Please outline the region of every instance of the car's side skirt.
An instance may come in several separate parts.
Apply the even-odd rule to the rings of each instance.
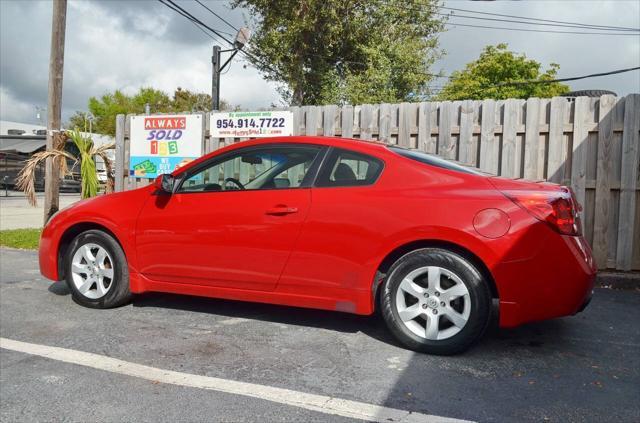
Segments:
[[[373,313],[371,297],[371,291],[352,290],[341,288],[335,288],[322,291],[327,296],[318,296],[302,293],[271,291],[258,291],[169,282],[153,280],[138,273],[131,273],[131,291],[135,293],[154,292],[159,292],[244,301],[283,305],[307,308],[344,312],[362,315],[369,315]]]

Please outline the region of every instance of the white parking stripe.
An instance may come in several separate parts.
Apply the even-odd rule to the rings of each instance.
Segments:
[[[331,397],[300,392],[281,388],[166,370],[129,362],[101,355],[74,350],[0,338],[0,348],[19,352],[133,377],[169,384],[211,390],[257,398],[322,413],[377,422],[405,422],[409,423],[428,422],[466,422],[461,420],[423,414],[360,402]]]

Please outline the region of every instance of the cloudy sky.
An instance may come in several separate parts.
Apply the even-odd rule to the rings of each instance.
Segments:
[[[142,86],[150,86],[171,92],[178,86],[192,90],[209,92],[212,40],[188,21],[154,0],[129,1],[113,0],[70,0],[68,5],[64,76],[63,121],[77,110],[86,110],[88,97],[119,89],[132,93]],[[567,77],[640,66],[640,37],[517,32],[511,31],[448,26],[448,30],[440,36],[441,47],[448,53],[432,70],[448,73],[475,59],[485,45],[507,42],[512,49],[546,64],[554,62],[561,64],[560,77]],[[36,107],[46,107],[51,18],[51,3],[46,0],[0,0],[0,119],[36,123]],[[480,11],[601,25],[640,27],[640,0],[538,0],[481,2],[461,0],[446,0],[444,6]],[[248,109],[279,104],[280,100],[274,85],[264,81],[259,73],[239,60],[235,60],[233,66],[222,78],[222,98]],[[623,74],[572,82],[572,89],[609,89],[621,95],[640,92],[640,71]],[[227,1],[202,0],[236,27],[244,25],[248,16],[241,10],[230,10]],[[233,31],[195,2],[184,0],[179,3],[212,27],[228,32]],[[494,26],[516,26],[508,23],[459,19],[455,22]],[[533,28],[578,31],[572,28]]]

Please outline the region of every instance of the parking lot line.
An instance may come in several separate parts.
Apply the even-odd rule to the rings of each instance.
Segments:
[[[236,381],[167,370],[129,362],[97,354],[63,348],[23,342],[0,337],[0,348],[115,373],[167,384],[211,390],[256,398],[327,414],[378,422],[429,423],[433,422],[454,423],[466,422],[461,420],[412,412],[366,403],[257,384]]]

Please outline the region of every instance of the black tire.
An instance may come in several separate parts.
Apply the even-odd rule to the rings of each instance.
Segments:
[[[581,90],[577,91],[573,91],[560,95],[566,97],[600,97],[604,95],[613,95],[615,96],[618,95],[614,92],[606,90]]]
[[[104,309],[117,307],[126,304],[132,299],[132,295],[130,291],[128,267],[126,257],[121,247],[118,243],[111,235],[99,230],[88,230],[78,235],[71,243],[64,258],[65,274],[65,280],[72,294],[72,297],[75,302],[86,307]],[[72,265],[72,260],[76,252],[86,244],[95,244],[105,249],[112,261],[113,277],[110,281],[107,292],[102,297],[93,299],[86,296],[80,292],[73,280]]]
[[[380,303],[381,312],[387,326],[394,337],[403,345],[410,349],[420,352],[439,355],[451,355],[465,351],[484,334],[490,321],[492,302],[489,286],[477,268],[465,258],[448,250],[439,248],[425,248],[408,253],[397,260],[389,270],[381,288]],[[470,306],[470,311],[466,324],[454,335],[445,339],[432,340],[416,335],[400,318],[396,304],[396,294],[400,288],[400,284],[410,272],[426,266],[434,266],[442,268],[458,277],[468,290]],[[437,314],[435,310],[425,307],[425,313],[429,311]],[[440,325],[452,324],[446,319]]]

